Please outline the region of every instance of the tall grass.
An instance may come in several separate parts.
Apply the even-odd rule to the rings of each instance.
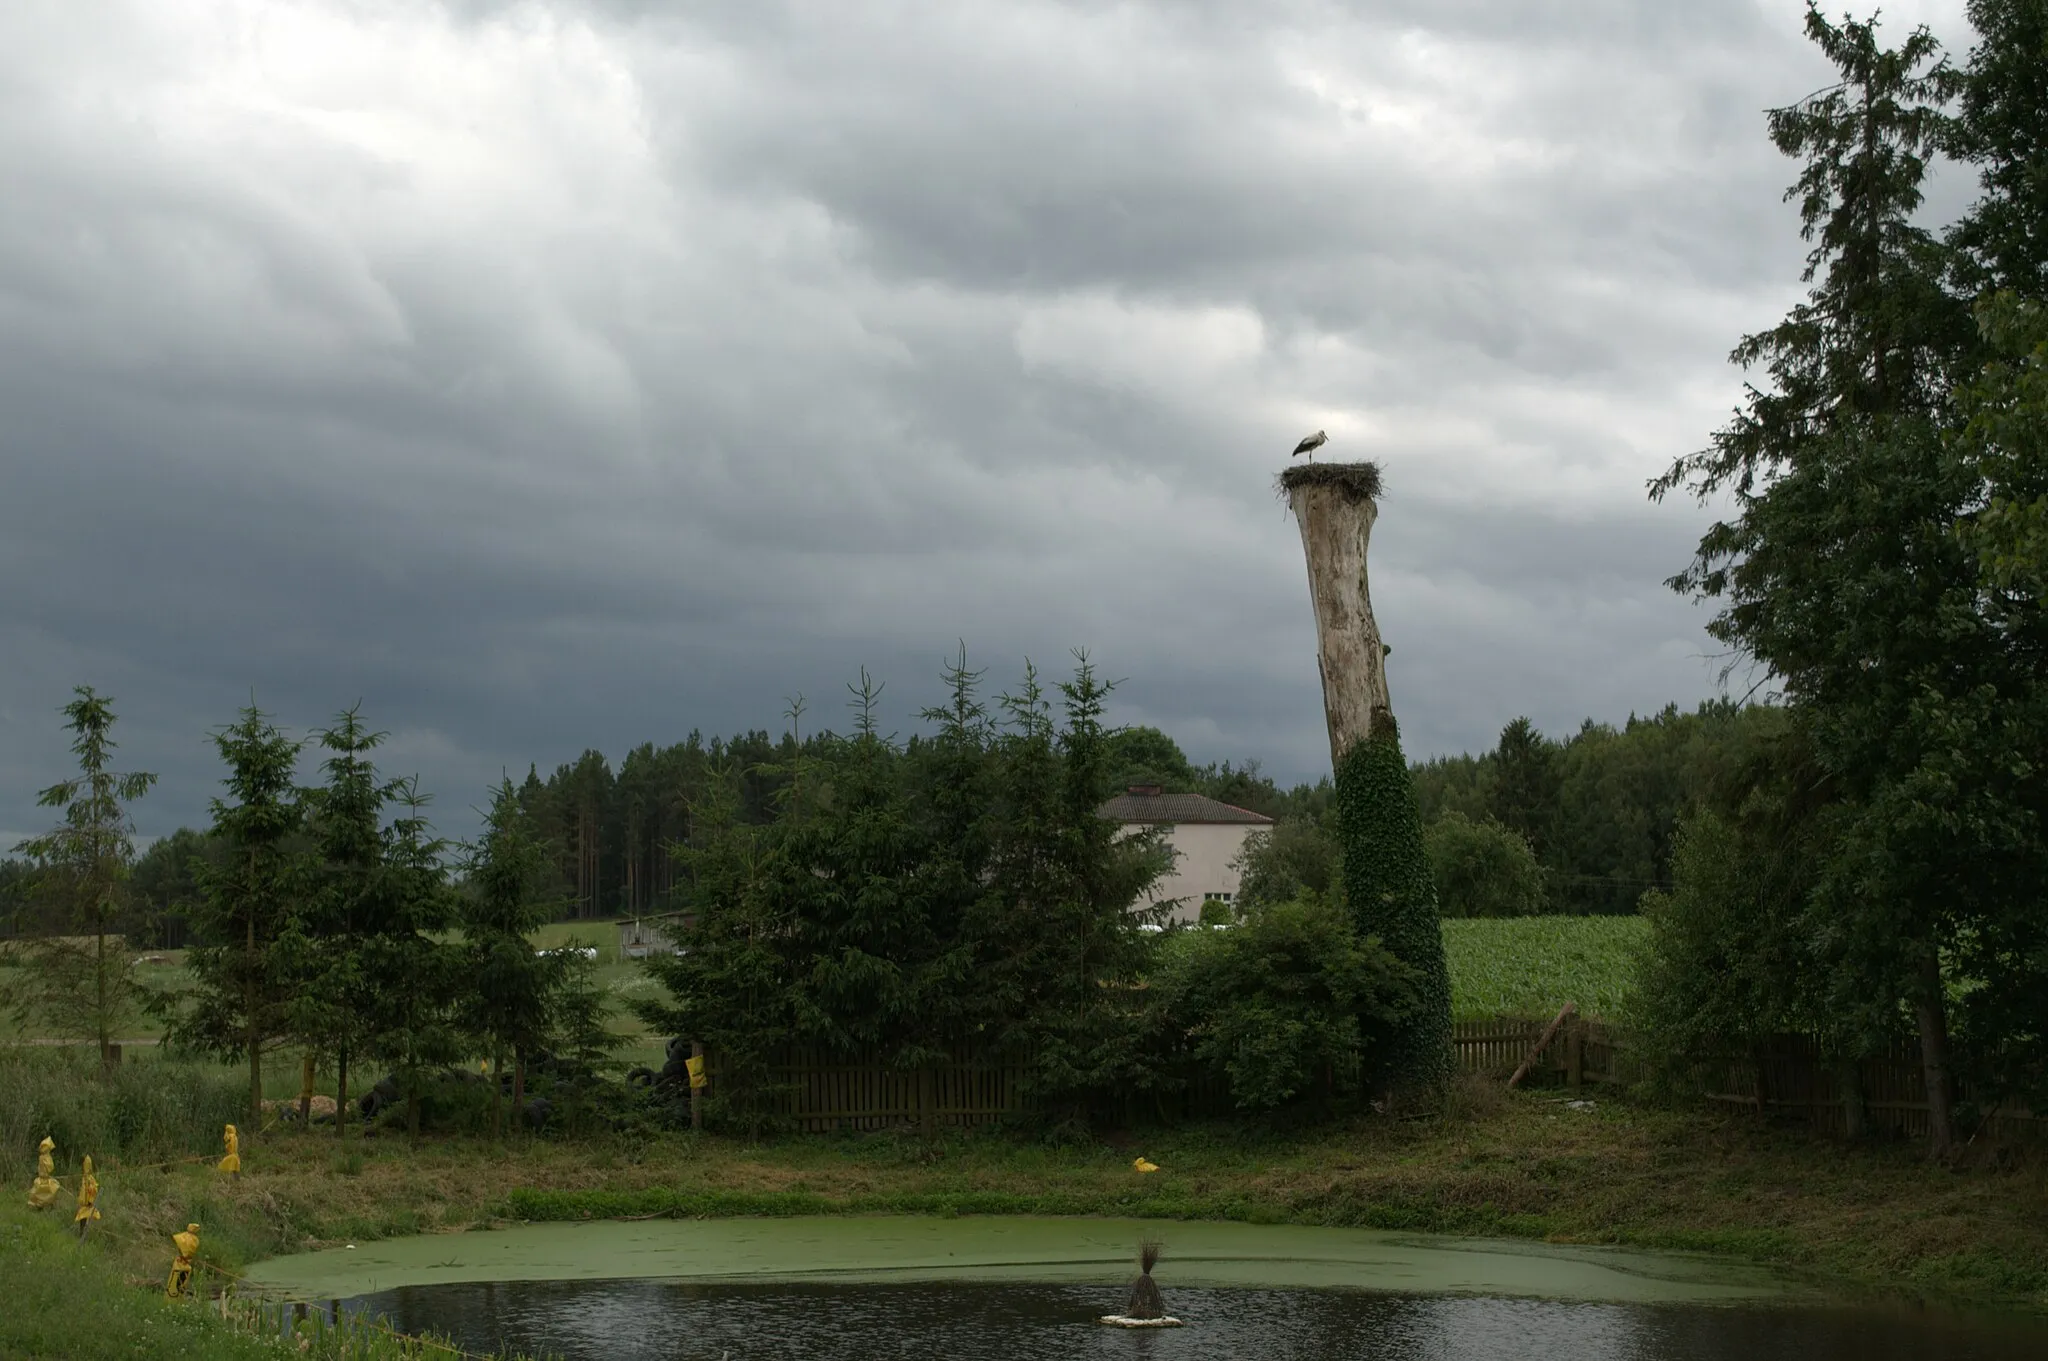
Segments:
[[[248,1096],[246,1074],[207,1062],[189,1062],[156,1055],[124,1063],[103,1073],[95,1051],[49,1047],[0,1048],[0,1155],[14,1161],[32,1158],[35,1146],[46,1135],[55,1141],[59,1162],[69,1165],[88,1153],[103,1165],[168,1160],[220,1148],[223,1125],[245,1119]]]

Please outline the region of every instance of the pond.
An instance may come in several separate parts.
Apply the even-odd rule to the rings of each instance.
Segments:
[[[1839,1302],[1756,1269],[1693,1257],[1308,1227],[1092,1219],[843,1217],[543,1225],[381,1242],[269,1261],[253,1274],[273,1292],[383,1314],[400,1330],[448,1333],[469,1348],[583,1358],[852,1358],[939,1355],[959,1361],[1036,1361],[1040,1358],[1228,1358],[1383,1358],[1387,1361],[1536,1356],[1717,1361],[1832,1361],[1898,1357],[2001,1361],[2048,1356],[2048,1325]],[[1155,1275],[1182,1329],[1140,1332],[1101,1327],[1095,1317],[1121,1308],[1141,1236],[1163,1240],[1166,1254]]]

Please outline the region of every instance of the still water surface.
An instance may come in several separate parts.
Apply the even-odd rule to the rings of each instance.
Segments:
[[[886,1284],[686,1282],[641,1279],[469,1283],[398,1287],[349,1302],[386,1316],[401,1330],[447,1333],[472,1350],[507,1350],[579,1361],[754,1361],[934,1357],[957,1361],[1349,1361],[1507,1361],[1511,1358],[1575,1358],[1582,1361],[2038,1361],[2048,1355],[2048,1325],[1923,1311],[1810,1303],[1657,1304],[1407,1295],[1332,1289],[1166,1287],[1167,1306],[1188,1326],[1140,1333],[1101,1326],[1094,1318],[1121,1305],[1121,1291],[1105,1285],[951,1281]]]

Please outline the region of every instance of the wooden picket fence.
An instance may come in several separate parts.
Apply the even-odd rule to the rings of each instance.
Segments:
[[[907,1071],[820,1051],[793,1049],[778,1055],[767,1076],[777,1093],[773,1112],[787,1125],[804,1132],[865,1131],[907,1127],[962,1128],[994,1122],[1023,1113],[1026,1070],[1023,1064],[999,1062],[965,1049],[928,1068]],[[1746,1054],[1710,1057],[1698,1063],[1698,1096],[1708,1103],[1750,1108],[1761,1115],[1803,1122],[1818,1132],[1845,1133],[1844,1070],[1827,1062],[1810,1036],[1780,1035]],[[1625,1032],[1574,1016],[1560,1025],[1534,1061],[1524,1084],[1570,1088],[1627,1088],[1646,1076]],[[1926,1134],[1927,1108],[1917,1045],[1904,1040],[1855,1066],[1868,1129],[1911,1137]],[[1504,1079],[1523,1062],[1551,1024],[1547,1019],[1502,1017],[1454,1024],[1452,1042],[1460,1070]],[[1123,1108],[1125,1119],[1153,1111],[1181,1118],[1229,1113],[1229,1087],[1220,1073],[1205,1070],[1187,1073],[1183,1089],[1170,1100]],[[2048,1119],[2008,1106],[1986,1116],[1982,1129],[2001,1138],[2048,1137]],[[711,1081],[716,1086],[720,1067],[716,1053],[707,1056]]]
[[[1025,1070],[1022,1064],[994,1062],[967,1050],[956,1051],[948,1061],[915,1070],[902,1070],[818,1050],[795,1048],[781,1052],[767,1070],[768,1085],[776,1090],[773,1113],[803,1132],[866,1131],[906,1126],[967,1127],[991,1122],[1024,1110],[1022,1093]],[[707,1075],[715,1087],[720,1072],[717,1054],[707,1054]]]
[[[1928,1108],[1918,1043],[1902,1038],[1851,1066],[1829,1062],[1812,1035],[1775,1035],[1745,1053],[1703,1057],[1696,1065],[1696,1095],[1707,1103],[1748,1109],[1760,1115],[1802,1123],[1819,1133],[1847,1134],[1850,1083],[1860,1088],[1866,1130],[1917,1139],[1927,1134]],[[1589,1086],[1630,1087],[1647,1077],[1625,1031],[1575,1018],[1567,1020],[1540,1056],[1529,1080],[1577,1089]],[[1549,1023],[1541,1020],[1505,1018],[1456,1024],[1453,1038],[1463,1070],[1504,1076],[1523,1060]],[[2048,1120],[2018,1106],[2003,1106],[1984,1113],[1979,1130],[1998,1139],[2048,1138]],[[1957,1099],[1967,1101],[1973,1096],[1968,1084],[1960,1084]]]

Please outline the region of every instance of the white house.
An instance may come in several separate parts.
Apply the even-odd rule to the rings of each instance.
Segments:
[[[1149,894],[1150,902],[1179,899],[1172,920],[1187,922],[1198,920],[1203,902],[1233,903],[1242,877],[1235,863],[1251,833],[1272,826],[1273,818],[1196,794],[1165,794],[1157,785],[1135,785],[1098,807],[1099,814],[1133,828],[1166,825],[1166,838],[1175,853],[1174,868],[1155,883]]]

